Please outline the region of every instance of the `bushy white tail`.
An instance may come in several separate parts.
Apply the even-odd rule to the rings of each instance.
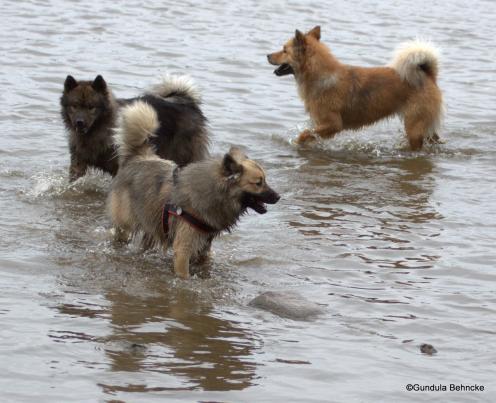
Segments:
[[[156,131],[160,125],[157,114],[154,108],[145,102],[137,101],[123,108],[121,112],[121,116],[119,125],[116,130],[116,134],[114,140],[118,148],[119,164],[128,158],[139,155],[143,155],[152,150],[148,141],[149,137],[154,136]]]
[[[436,82],[439,65],[439,51],[430,43],[416,40],[401,44],[396,51],[391,64],[391,67],[396,70],[402,79],[415,86],[421,85],[424,79],[428,76]]]
[[[162,81],[151,88],[148,92],[148,94],[154,95],[162,97],[179,96],[188,97],[196,103],[201,103],[201,95],[193,80],[188,76],[168,75],[162,76]]]

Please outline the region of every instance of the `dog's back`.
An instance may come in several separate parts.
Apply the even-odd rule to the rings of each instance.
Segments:
[[[436,109],[440,102],[440,92],[436,84],[438,69],[438,58],[436,50],[428,44],[417,41],[403,44],[397,52],[390,66],[380,67],[361,67],[342,64],[335,59],[329,56],[329,49],[319,41],[314,43],[314,52],[320,55],[313,59],[325,61],[320,63],[313,60],[312,68],[321,68],[314,73],[325,76],[326,69],[331,70],[329,77],[334,77],[333,81],[322,79],[303,84],[315,86],[315,82],[320,83],[320,88],[314,88],[303,92],[305,105],[314,119],[318,121],[324,121],[329,109],[329,105],[334,105],[333,110],[339,113],[341,118],[342,129],[357,129],[394,114],[406,115],[410,105],[418,110],[422,110],[423,116]],[[314,95],[319,92],[318,96]]]
[[[392,68],[384,67],[377,67],[373,68],[350,66],[344,66],[343,71],[340,73],[343,78],[342,82],[344,87],[343,93],[347,93],[349,97],[342,97],[342,104],[341,113],[343,124],[343,129],[357,129],[375,122],[398,112],[398,107],[404,104],[408,97],[410,89],[407,83],[401,80]],[[334,94],[330,95],[334,98]]]
[[[156,149],[156,153],[161,157],[168,160],[172,160],[180,166],[184,166],[192,162],[196,162],[205,159],[208,155],[208,149],[209,143],[205,117],[197,104],[185,98],[171,97],[173,99],[159,97],[151,94],[148,94],[137,99],[146,103],[155,109],[160,124],[156,131],[156,136],[151,140]]]
[[[164,159],[171,160],[182,166],[205,159],[209,154],[208,150],[209,144],[207,125],[207,120],[200,109],[201,99],[199,92],[190,78],[183,76],[167,76],[144,95],[136,98],[119,100],[120,105],[128,105],[138,101],[145,102],[155,110],[160,124],[151,140],[157,154]]]

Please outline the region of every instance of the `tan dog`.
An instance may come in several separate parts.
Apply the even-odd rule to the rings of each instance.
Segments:
[[[174,251],[174,269],[176,274],[184,279],[190,277],[189,266],[191,260],[202,260],[207,257],[213,238],[223,231],[231,229],[249,207],[260,214],[267,213],[265,203],[275,204],[281,197],[266,184],[264,169],[260,165],[246,157],[239,149],[233,148],[221,158],[211,158],[189,164],[181,169],[172,161],[162,159],[157,156],[149,140],[159,127],[157,112],[145,102],[139,101],[123,110],[121,123],[115,140],[118,146],[119,170],[113,182],[108,204],[110,215],[120,237],[143,233],[145,246],[159,245],[165,248],[172,246]]]
[[[416,151],[421,148],[425,140],[437,141],[443,111],[442,94],[436,83],[438,71],[438,60],[436,50],[427,44],[417,41],[405,44],[398,51],[389,67],[356,67],[343,64],[335,58],[326,45],[320,42],[320,27],[316,26],[305,35],[296,29],[295,36],[284,45],[283,50],[268,55],[268,60],[271,64],[281,66],[274,71],[277,76],[294,74],[302,100],[315,126],[314,131],[306,130],[301,133],[296,141],[301,144],[318,136],[331,139],[336,133],[346,129],[358,129],[393,115],[398,115],[403,118],[405,129],[411,148]]]

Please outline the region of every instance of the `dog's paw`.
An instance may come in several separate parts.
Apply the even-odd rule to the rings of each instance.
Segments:
[[[442,139],[438,137],[439,138],[427,138],[426,140],[426,144],[430,146],[446,144],[446,140]]]
[[[303,131],[299,134],[299,136],[294,140],[295,144],[300,145],[309,144],[313,143],[317,141],[317,139],[315,135],[311,130],[307,129]]]

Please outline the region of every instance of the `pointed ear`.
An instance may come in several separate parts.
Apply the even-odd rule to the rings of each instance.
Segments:
[[[70,75],[68,75],[65,80],[64,85],[64,91],[67,92],[68,92],[75,88],[78,84],[74,77]]]
[[[238,149],[234,149],[232,148],[229,152],[224,155],[223,161],[222,163],[224,176],[228,177],[233,175],[240,174],[243,172],[243,168],[241,164],[237,161],[235,153],[240,150]],[[234,156],[233,154],[234,151]]]
[[[314,37],[315,39],[319,41],[321,36],[320,27],[321,26],[316,26],[308,32],[307,35]]]
[[[105,81],[101,75],[98,75],[94,80],[92,84],[92,88],[96,91],[98,92],[105,93],[107,90],[107,85]]]
[[[304,47],[306,42],[305,41],[305,37],[303,33],[301,31],[297,30],[295,32],[294,42],[294,46],[297,47]]]
[[[231,146],[229,153],[238,163],[240,163],[244,160],[248,158],[246,154],[238,147],[234,146]]]

